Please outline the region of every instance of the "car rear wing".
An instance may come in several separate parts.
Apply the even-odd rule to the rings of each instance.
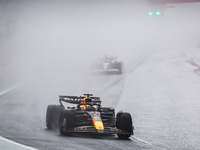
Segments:
[[[63,101],[69,103],[76,104],[80,104],[85,97],[81,96],[59,96],[59,101],[62,106],[63,106],[62,102],[60,101]],[[101,104],[100,97],[89,97],[92,98],[93,102],[93,103],[97,103]]]
[[[117,59],[117,56],[107,56],[99,58],[99,60],[103,60],[107,59],[110,60]]]

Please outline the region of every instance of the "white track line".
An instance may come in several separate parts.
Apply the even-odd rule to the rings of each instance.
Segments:
[[[154,145],[148,142],[134,136],[130,137],[130,139],[134,140],[135,139],[148,145],[153,146],[154,146]]]
[[[21,85],[17,85],[4,91],[0,93],[0,95],[2,95],[18,87],[19,86]]]
[[[0,136],[0,140],[8,143],[13,144],[17,146],[19,146],[23,148],[26,148],[28,150],[39,150],[28,146],[23,145],[18,143],[5,138]],[[15,86],[4,91],[0,93],[0,95],[2,95],[18,87],[20,85],[16,85],[18,86]]]
[[[0,136],[0,140],[4,141],[8,143],[13,144],[17,146],[19,146],[23,148],[26,148],[28,150],[40,150],[38,149],[37,149],[27,146],[17,143],[13,141],[7,139]]]
[[[134,139],[141,142],[151,146],[154,147],[155,150],[157,149],[158,150],[162,150],[160,149],[165,150],[167,149],[163,148],[159,148],[155,146],[157,145],[154,145],[148,142],[134,136],[133,136],[129,138],[133,140],[134,140]]]

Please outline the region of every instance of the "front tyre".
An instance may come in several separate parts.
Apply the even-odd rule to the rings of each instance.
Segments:
[[[74,128],[75,126],[75,115],[73,111],[68,110],[64,110],[60,115],[59,120],[59,131],[61,135],[68,135],[71,133],[69,132],[68,131],[69,128]]]
[[[117,134],[120,139],[128,139],[133,132],[132,119],[131,115],[129,113],[121,112],[117,114],[117,118],[116,127],[121,130],[123,130],[130,133],[130,134]]]
[[[116,65],[117,69],[119,70],[118,74],[122,74],[123,68],[123,62],[118,62]]]

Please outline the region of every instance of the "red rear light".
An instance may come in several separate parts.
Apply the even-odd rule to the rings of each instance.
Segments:
[[[95,116],[99,115],[95,113],[93,115]]]

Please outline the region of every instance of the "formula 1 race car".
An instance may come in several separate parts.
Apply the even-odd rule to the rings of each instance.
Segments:
[[[58,124],[59,131],[61,135],[68,135],[72,133],[83,132],[95,133],[108,134],[117,134],[119,138],[124,139],[128,139],[131,135],[135,134],[133,132],[134,127],[132,125],[132,118],[130,114],[125,112],[119,111],[116,116],[115,118],[115,112],[114,108],[108,107],[103,107],[101,106],[101,102],[99,97],[95,97],[94,98],[92,94],[84,94],[84,96],[59,96],[59,99],[60,105],[48,105],[46,113],[46,125],[48,129],[52,129],[52,128],[57,126]],[[73,104],[77,104],[77,106],[75,107],[68,106],[66,110],[62,102],[72,103]]]
[[[99,73],[106,73],[104,74],[113,73],[122,74],[123,70],[123,66],[124,67],[122,60],[121,62],[117,61],[117,57],[112,57],[114,56],[108,57],[110,56],[106,56],[102,58],[99,58],[99,62],[94,63],[91,67],[90,71],[92,74]]]

